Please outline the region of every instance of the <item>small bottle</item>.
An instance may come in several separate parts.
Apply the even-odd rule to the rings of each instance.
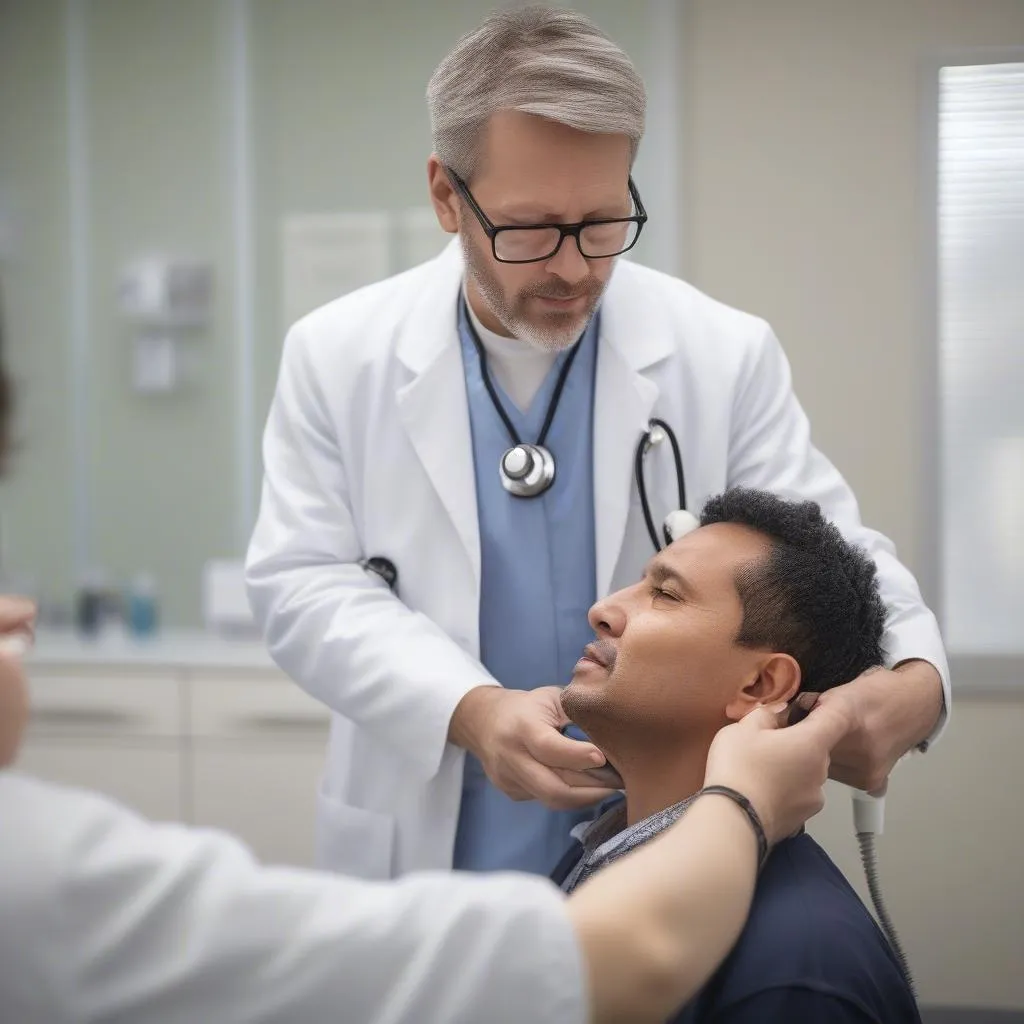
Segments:
[[[92,570],[85,575],[79,587],[76,598],[75,620],[78,630],[84,635],[92,637],[97,635],[105,623],[107,599],[105,574],[99,570]]]
[[[129,628],[132,634],[138,637],[150,636],[156,631],[158,622],[157,605],[157,590],[155,581],[150,574],[140,573],[132,581],[128,595],[127,607]]]

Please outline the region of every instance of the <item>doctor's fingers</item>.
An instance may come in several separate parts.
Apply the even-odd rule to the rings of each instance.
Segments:
[[[581,785],[570,785],[564,781],[560,774],[534,762],[528,762],[520,766],[520,785],[547,807],[554,810],[571,810],[589,807],[615,794],[615,790],[592,785],[594,781],[581,777]]]
[[[589,769],[583,772],[561,769],[555,769],[555,774],[571,788],[589,788],[598,787],[607,788],[611,790],[622,789],[624,784],[617,772],[608,765],[600,768]]]
[[[550,768],[574,770],[579,771],[602,766],[606,763],[606,758],[594,744],[566,736],[553,727],[543,726],[530,730],[522,739],[528,753],[539,763]]]

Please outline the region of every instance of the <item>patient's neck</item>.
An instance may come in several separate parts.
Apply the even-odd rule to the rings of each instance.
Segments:
[[[609,752],[609,757],[623,779],[626,796],[627,824],[632,825],[691,796],[703,786],[710,739],[698,742],[693,740],[663,750],[648,748],[631,752],[623,751]]]

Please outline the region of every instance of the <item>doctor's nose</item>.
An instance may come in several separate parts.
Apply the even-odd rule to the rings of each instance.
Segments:
[[[576,284],[586,279],[590,274],[590,268],[586,260],[582,255],[576,241],[573,237],[565,236],[557,252],[546,262],[545,266],[548,271],[570,284]]]
[[[598,637],[618,637],[622,634],[626,620],[625,612],[621,605],[615,601],[613,596],[597,602],[593,605],[588,615],[588,623]]]

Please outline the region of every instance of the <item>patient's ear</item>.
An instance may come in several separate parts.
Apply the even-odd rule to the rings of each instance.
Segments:
[[[725,708],[726,717],[733,721],[738,721],[757,706],[787,702],[797,694],[801,681],[801,670],[795,659],[787,654],[777,653],[769,656],[760,664],[758,674],[740,690]]]

